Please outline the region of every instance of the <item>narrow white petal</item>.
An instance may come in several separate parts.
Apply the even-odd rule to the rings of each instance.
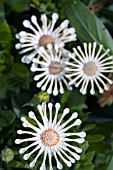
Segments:
[[[53,93],[54,96],[58,95],[58,88],[57,79],[55,79],[55,84],[54,88]]]
[[[56,153],[60,156],[58,157],[62,157],[60,158],[66,163],[68,167],[71,167],[72,165],[72,163],[64,158],[60,152],[58,152]]]
[[[40,140],[36,141],[24,148],[21,148],[19,151],[20,154],[22,154],[28,150],[30,148],[36,145],[40,144]]]
[[[84,142],[86,140],[83,138],[77,138],[75,139],[65,138],[65,141],[71,142],[75,142],[80,144]]]
[[[69,108],[65,108],[62,115],[57,124],[58,126],[62,123],[61,122],[65,116],[69,113]]]
[[[75,163],[75,159],[70,156],[63,150],[60,151],[67,157],[67,160],[68,158],[71,163]]]
[[[30,167],[33,168],[35,165],[39,156],[44,152],[45,147],[43,146],[39,151],[37,155],[34,160],[30,163]]]
[[[74,112],[70,118],[64,123],[62,125],[63,128],[72,120],[77,118],[78,114],[77,112]]]
[[[57,165],[57,167],[59,170],[63,169],[63,166],[58,159],[57,154],[56,156],[56,152],[53,152]]]
[[[56,124],[57,120],[58,113],[61,106],[60,107],[60,103],[56,103],[55,106],[56,110],[53,122],[53,125]]]
[[[97,44],[95,41],[93,44],[92,56],[91,54],[92,59],[94,59],[95,53],[95,51]]]
[[[44,126],[39,122],[34,113],[35,112],[30,111],[28,114],[30,118],[34,119],[38,125],[40,129],[44,129]]]
[[[65,143],[66,146],[74,150],[78,153],[81,153],[82,151],[82,149],[78,147],[71,145],[67,143]]]
[[[74,152],[73,152],[69,149],[66,147],[63,149],[65,150],[71,154],[76,160],[80,160],[80,156]]]
[[[81,120],[79,119],[76,120],[76,121],[67,127],[62,130],[65,132],[71,128],[71,127],[75,126],[79,126],[81,124]]]
[[[44,156],[42,164],[40,168],[40,170],[46,170],[45,162],[47,157],[47,152],[45,148]]]
[[[53,170],[52,161],[52,157],[51,153],[48,153],[49,158],[49,162],[50,170]]]

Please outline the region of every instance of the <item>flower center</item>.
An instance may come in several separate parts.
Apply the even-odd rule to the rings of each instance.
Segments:
[[[88,63],[84,64],[83,69],[84,73],[88,76],[95,76],[98,70],[98,67],[94,61],[89,61]]]
[[[45,47],[47,47],[47,44],[54,44],[54,38],[48,35],[45,35],[41,36],[41,37],[39,41],[39,45]]]
[[[47,146],[53,146],[57,145],[57,144],[59,141],[60,137],[58,133],[54,130],[53,129],[50,129],[46,130],[42,133],[41,138],[43,143]]]
[[[54,75],[58,75],[62,72],[63,68],[61,63],[59,62],[55,62],[57,61],[53,62],[49,65],[49,69],[50,73]]]

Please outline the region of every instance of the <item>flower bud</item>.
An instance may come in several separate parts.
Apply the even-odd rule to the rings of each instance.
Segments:
[[[40,103],[45,102],[49,102],[49,94],[46,92],[41,92],[36,95],[34,96],[36,97],[38,102]]]
[[[14,155],[13,151],[9,148],[5,147],[6,148],[2,150],[1,153],[1,157],[2,161],[6,162],[7,163],[13,160],[14,156]]]

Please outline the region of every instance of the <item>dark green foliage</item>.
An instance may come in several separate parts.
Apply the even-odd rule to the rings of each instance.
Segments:
[[[64,164],[64,170],[113,170],[113,106],[106,106],[102,109],[98,104],[99,93],[92,97],[88,94],[85,96],[81,95],[76,87],[73,91],[65,91],[64,94],[57,97],[49,96],[44,93],[44,96],[40,98],[40,88],[36,88],[36,83],[33,79],[34,75],[30,70],[30,66],[26,64],[21,63],[21,56],[15,48],[16,41],[15,34],[20,31],[23,31],[22,20],[31,18],[31,15],[36,15],[40,23],[40,15],[45,12],[50,19],[53,12],[58,12],[60,17],[59,16],[58,25],[63,19],[67,18],[70,20],[70,24],[75,27],[78,39],[77,42],[66,45],[66,49],[70,50],[83,42],[91,42],[95,41],[99,44],[103,44],[106,51],[107,47],[111,50],[111,54],[113,54],[113,1],[105,0],[101,2],[106,6],[97,13],[97,16],[90,11],[89,7],[97,1],[93,0],[49,0],[0,0],[0,153],[3,157],[3,149],[10,148],[14,154],[14,157],[9,162],[5,162],[0,155],[0,157],[0,170],[29,170],[29,161],[24,161],[18,151],[19,147],[14,144],[14,141],[17,137],[16,130],[22,127],[20,119],[22,115],[27,116],[27,112],[30,110],[35,110],[38,117],[38,113],[36,108],[37,104],[46,100],[54,102],[60,102],[62,106],[61,113],[63,108],[68,107],[70,108],[70,112],[78,112],[80,119],[84,122],[80,128],[87,133],[86,141],[80,146],[83,150],[80,161],[77,161],[70,169]],[[42,160],[42,157],[37,163],[36,167],[32,170],[38,170]],[[54,163],[54,170],[56,170],[56,166]]]
[[[73,4],[67,3],[66,4],[66,12],[68,17],[71,22],[72,26],[74,26],[78,35],[78,36],[82,42],[94,42],[94,41],[98,43],[99,44],[103,44],[107,50],[108,47],[113,53],[113,49],[112,47],[113,41],[108,31],[99,19],[84,5],[78,0]]]

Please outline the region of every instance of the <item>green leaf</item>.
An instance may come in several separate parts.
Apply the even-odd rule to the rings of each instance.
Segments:
[[[73,3],[65,3],[65,10],[68,17],[73,27],[75,27],[77,34],[79,38],[82,42],[97,42],[97,44],[103,44],[105,48],[105,49],[103,48],[104,52],[108,47],[113,53],[113,41],[108,31],[103,24],[99,18],[98,18],[82,3],[78,0],[76,0],[76,2],[72,4]]]
[[[0,72],[4,71],[6,67],[6,66],[5,59],[6,61],[5,55],[5,51],[0,51]]]
[[[86,124],[83,128],[82,130],[86,132],[87,131],[89,131],[95,128],[96,126],[96,124]]]
[[[94,157],[95,153],[94,151],[92,152],[90,152],[86,153],[86,157],[88,161],[92,161]]]
[[[10,7],[12,11],[19,12],[21,12],[29,10],[30,6],[30,0],[15,0],[17,1],[13,0],[9,0],[11,1],[7,1],[7,3]]]
[[[6,97],[7,90],[9,89],[9,84],[7,83],[5,75],[1,75],[3,76],[0,76],[0,80],[3,80],[1,81],[0,82],[0,99],[2,99]]]
[[[1,128],[9,126],[11,124],[12,124],[15,119],[15,115],[11,110],[3,111],[5,110],[0,110],[0,127],[3,127]]]
[[[103,154],[112,150],[112,149],[111,145],[107,144],[103,142],[100,142],[96,143],[90,143],[88,150],[89,151],[95,151],[96,154],[98,154],[102,153]]]
[[[103,135],[99,134],[93,134],[95,135],[90,135],[86,136],[86,139],[90,142],[98,142],[104,140],[105,137]]]
[[[3,4],[0,4],[0,24],[5,18],[5,13]]]
[[[13,110],[15,114],[18,118],[21,118],[22,114],[22,109],[18,103],[17,99],[15,98],[17,97],[12,96],[11,101],[13,109]]]
[[[113,156],[112,156],[108,165],[107,170],[112,170],[113,168]]]
[[[36,5],[34,6],[39,6],[39,4],[40,4],[38,0],[32,0],[32,2]]]
[[[93,170],[94,168],[94,164],[91,163],[89,164],[83,168],[85,169],[83,170]]]
[[[29,71],[27,67],[21,63],[14,63],[12,68],[12,72],[13,72],[19,76],[23,77],[27,77],[29,75]]]
[[[76,89],[72,90],[74,91],[68,91],[62,95],[61,99],[61,103],[64,107],[64,104],[68,106],[68,107],[75,108],[78,110],[81,110],[86,107],[85,102],[86,96],[84,96]]]
[[[29,87],[29,82],[31,81],[29,76],[27,77],[28,76],[24,77],[21,77],[16,75],[10,74],[6,77],[6,79],[7,81],[10,86],[10,89],[14,91],[18,91],[20,87],[25,86],[23,87],[27,86],[28,89]]]
[[[97,0],[89,0],[89,2],[88,6],[89,6],[97,2]]]
[[[101,170],[106,170],[106,164],[101,164],[97,166],[93,169],[96,170],[98,170],[103,169]],[[111,168],[111,170],[112,170],[112,169]]]
[[[6,51],[11,49],[12,45],[11,46],[12,42],[12,38],[11,31],[8,24],[6,20],[3,20],[2,24],[1,22],[0,25],[0,43],[3,49],[7,50]]]
[[[100,133],[106,137],[109,137],[113,132],[112,128],[113,130],[113,121],[108,121],[106,122],[102,122],[97,124],[97,128],[95,128],[95,133],[99,133],[102,132]],[[110,109],[111,109],[111,108],[110,107]],[[108,113],[108,112],[107,111],[107,113]]]
[[[10,165],[10,167],[15,168],[23,168],[24,166],[25,165],[21,162],[14,160],[13,160],[9,163]]]
[[[89,145],[88,141],[85,141],[81,146],[81,147],[83,150],[85,152],[89,146]]]
[[[28,77],[26,76],[27,77],[22,77],[12,74],[12,72],[8,73],[7,73],[0,76],[0,79],[3,81],[0,81],[0,98],[2,99],[6,97],[7,96],[7,92],[9,91],[13,91],[17,93],[19,92],[21,86],[22,88],[23,86],[27,88],[29,87],[29,83],[31,80],[29,76]]]
[[[62,109],[64,107],[66,102],[68,99],[70,95],[70,91],[65,91],[65,92],[61,97],[61,101]]]

